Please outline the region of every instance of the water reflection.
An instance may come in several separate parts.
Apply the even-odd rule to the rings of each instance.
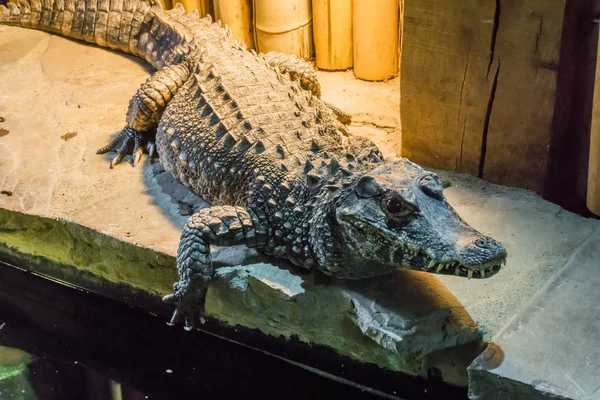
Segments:
[[[41,400],[98,400],[102,399],[145,400],[176,400],[207,398],[284,399],[335,398],[370,399],[385,398],[465,400],[466,389],[434,381],[383,370],[371,364],[363,364],[337,355],[328,348],[317,346],[310,347],[294,338],[287,340],[267,336],[257,331],[237,327],[233,329],[208,321],[206,325],[214,332],[188,332],[166,326],[165,319],[172,310],[161,303],[153,306],[161,314],[151,314],[139,308],[126,305],[119,301],[43,279],[13,267],[3,267],[0,258],[0,347],[0,374],[14,379],[1,380],[0,400],[32,399]],[[242,338],[248,345],[236,343]],[[269,353],[258,349],[268,349]]]
[[[29,400],[34,400],[38,399],[28,379],[28,368],[31,362],[31,356],[27,353],[17,349],[0,346],[0,399]]]
[[[76,362],[70,363],[44,358],[38,358],[23,351],[15,348],[0,346],[0,400],[71,400],[136,400],[149,399],[149,397],[131,388],[93,371]]]

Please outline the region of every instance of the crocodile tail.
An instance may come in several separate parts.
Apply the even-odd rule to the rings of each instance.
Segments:
[[[139,50],[138,42],[143,24],[153,12],[161,10],[160,4],[155,0],[11,0],[7,6],[0,5],[0,24],[12,25],[52,32],[70,38],[77,39],[129,53],[146,56]]]

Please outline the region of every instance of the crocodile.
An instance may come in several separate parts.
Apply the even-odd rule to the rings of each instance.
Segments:
[[[157,70],[131,98],[124,128],[99,153],[116,152],[110,163],[111,168],[130,155],[134,167],[145,154],[158,157],[160,162],[179,182],[212,204],[191,216],[183,228],[177,253],[178,280],[163,301],[174,304],[175,311],[169,323],[191,329],[205,316],[204,303],[208,286],[215,276],[210,246],[246,245],[266,255],[289,260],[293,265],[342,279],[358,279],[387,274],[400,267],[440,274],[448,274],[481,279],[495,275],[506,262],[507,251],[499,242],[480,233],[463,221],[445,198],[440,177],[403,157],[384,158],[377,146],[368,139],[350,135],[332,108],[320,99],[320,88],[314,69],[304,60],[278,53],[258,54],[233,38],[231,30],[207,16],[200,18],[197,12],[186,13],[180,4],[167,12],[153,0],[19,0],[0,7],[0,23],[43,30],[141,56]]]

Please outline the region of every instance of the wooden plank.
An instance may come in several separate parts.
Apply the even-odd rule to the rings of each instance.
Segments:
[[[432,0],[415,0],[405,2],[401,87],[402,94],[403,154],[417,162],[436,168],[465,172],[498,183],[541,191],[546,180],[548,143],[550,139],[556,89],[556,80],[564,4],[539,0],[467,0],[459,2],[440,2]]]
[[[593,16],[600,15],[600,0],[568,0],[566,4],[559,64],[557,93],[556,98],[553,133],[550,143],[548,180],[543,195],[548,199],[573,212],[588,216],[594,215],[587,208],[587,190],[589,147],[596,71],[596,57],[598,50],[598,30],[592,20]]]
[[[524,0],[507,2],[500,0],[501,6],[494,57],[499,69],[496,92],[491,111],[483,173],[483,178],[494,182],[531,189],[542,192],[548,171],[549,145],[552,132],[552,122],[556,95],[558,68],[564,10],[564,2],[541,0]]]
[[[441,169],[459,171],[477,175],[480,155],[481,135],[491,83],[485,79],[489,61],[489,43],[493,27],[494,5],[492,1],[478,5],[472,0],[457,2],[441,2],[434,0],[414,0],[404,2],[404,11],[401,72],[402,155],[422,164]]]
[[[595,76],[591,128],[589,158],[588,175],[587,198],[587,208],[596,215],[600,215],[600,61],[600,42],[599,40],[598,47]]]

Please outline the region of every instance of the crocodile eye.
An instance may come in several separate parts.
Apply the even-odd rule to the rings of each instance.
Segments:
[[[381,205],[383,210],[389,215],[393,217],[400,218],[407,217],[412,214],[419,211],[418,207],[415,202],[414,195],[410,192],[405,191],[401,194],[395,191],[389,193],[384,199]]]
[[[388,199],[386,206],[386,209],[389,213],[393,215],[402,213],[405,209],[404,202],[399,198],[395,196]]]

